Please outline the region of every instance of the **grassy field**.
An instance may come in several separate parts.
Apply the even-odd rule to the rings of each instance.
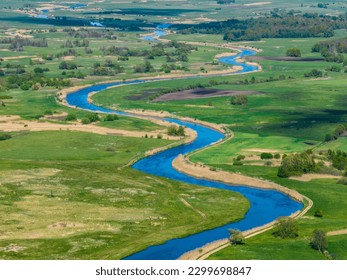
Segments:
[[[66,131],[36,132],[11,132],[12,139],[0,141],[0,259],[119,259],[149,246],[218,226],[243,217],[250,203],[239,194],[189,185],[141,173],[126,166],[129,162],[143,156],[146,151],[173,143],[164,139],[135,138]],[[243,75],[152,82],[109,89],[92,96],[95,103],[109,108],[166,111],[179,115],[224,125],[236,133],[234,138],[218,146],[192,156],[192,160],[221,169],[266,179],[298,191],[314,200],[314,206],[299,222],[299,237],[285,241],[275,237],[270,231],[247,240],[246,245],[229,247],[211,256],[210,259],[326,259],[323,255],[310,248],[309,241],[313,229],[332,231],[346,228],[345,201],[347,187],[336,183],[336,179],[324,179],[302,182],[277,177],[277,167],[265,165],[264,161],[259,160],[260,166],[233,166],[232,162],[237,155],[258,156],[263,150],[283,154],[303,151],[307,149],[340,149],[347,152],[347,137],[326,143],[321,143],[327,133],[332,133],[338,124],[347,123],[346,98],[346,73],[327,70],[339,63],[321,61],[305,62],[261,60],[262,72]],[[100,47],[127,47],[132,50],[151,50],[155,43],[142,41],[141,36],[152,32],[152,27],[161,22],[190,23],[236,18],[240,19],[268,15],[276,8],[303,12],[336,15],[344,14],[347,7],[345,1],[326,1],[327,9],[319,9],[316,2],[301,0],[288,1],[278,0],[270,2],[241,0],[231,5],[219,5],[213,0],[165,1],[113,1],[93,2],[82,0],[87,6],[73,10],[71,2],[49,1],[50,6],[38,0],[28,2],[3,0],[0,4],[0,38],[20,36],[33,40],[46,39],[49,46],[41,48],[26,46],[20,51],[10,50],[7,43],[0,44],[0,116],[17,115],[24,119],[46,121],[42,116],[47,110],[57,113],[75,114],[79,120],[87,116],[88,112],[63,106],[56,102],[56,95],[63,86],[49,86],[44,82],[37,88],[22,89],[13,82],[7,89],[7,77],[18,71],[17,80],[39,67],[47,68],[43,76],[48,79],[71,79],[71,85],[85,85],[114,80],[125,80],[163,75],[162,65],[168,64],[166,54],[148,60],[155,70],[147,73],[134,73],[134,66],[144,63],[143,56],[129,56],[127,60],[117,55],[104,55]],[[166,90],[189,87],[205,86],[212,81],[216,84],[209,88],[225,90],[253,90],[261,94],[248,96],[248,104],[244,106],[231,106],[229,97],[223,97],[155,103],[150,101],[152,96]],[[326,38],[294,38],[290,39],[266,39],[255,42],[241,42],[234,45],[245,45],[261,49],[257,56],[281,57],[286,55],[287,48],[299,48],[304,58],[321,58],[320,54],[311,52],[312,45]],[[228,68],[214,60],[216,55],[231,50],[221,47],[199,46],[197,51],[187,52],[188,61],[169,62],[187,70],[172,70],[176,74],[199,74]],[[67,46],[67,41],[82,40],[71,35],[66,24],[35,19],[36,15],[42,13],[52,16],[66,16],[74,18],[74,23],[84,25],[80,32],[92,31],[98,34],[84,38],[89,41],[88,48]],[[164,128],[144,119],[120,117],[113,122],[101,121],[95,125],[126,130],[152,131]],[[170,34],[164,38],[181,41],[225,43],[221,35],[189,34]],[[330,236],[328,250],[333,259],[347,259],[346,236]],[[104,66],[108,59],[124,68],[124,73],[95,75],[91,71],[97,62]],[[118,29],[90,28],[89,21],[101,22],[105,20],[127,24],[133,31],[122,31]],[[314,68],[324,72],[320,79],[303,77]],[[76,63],[77,69],[68,70],[58,69],[62,61]],[[346,30],[336,30],[336,38],[347,37]],[[313,216],[318,208],[325,214],[321,219]],[[77,53],[71,55],[61,54],[73,50]],[[176,57],[175,48],[171,48],[172,56]],[[52,122],[67,123],[61,119]]]
[[[39,132],[35,133],[13,133],[13,139],[0,142],[1,155],[0,192],[2,202],[1,208],[0,259],[118,259],[153,244],[157,244],[166,240],[210,228],[242,217],[248,207],[248,202],[239,195],[224,191],[219,191],[173,182],[169,180],[147,175],[124,166],[132,159],[141,155],[147,150],[170,143],[166,140],[126,138],[127,137],[101,136],[87,133],[65,132]],[[191,209],[183,203],[182,199],[191,204]],[[206,218],[198,214],[197,210],[206,214]]]
[[[222,164],[210,164],[213,166],[227,170],[244,174],[251,176],[261,177],[268,180],[274,181],[282,185],[296,190],[312,199],[314,203],[313,207],[303,218],[299,219],[299,237],[292,239],[281,239],[273,235],[274,230],[259,235],[246,240],[245,246],[231,246],[216,253],[209,258],[212,259],[312,259],[326,259],[325,256],[312,249],[309,245],[312,233],[316,228],[326,232],[338,230],[346,228],[346,217],[343,210],[346,206],[345,198],[347,191],[347,187],[344,185],[336,184],[336,179],[325,179],[313,180],[309,182],[300,182],[288,179],[281,179],[276,176],[277,168],[272,167],[248,166],[238,167]],[[331,236],[327,238],[328,240],[328,251],[335,259],[347,259],[346,251],[344,250],[346,238],[345,236]],[[324,213],[322,218],[315,217],[314,214],[317,209],[321,209]]]
[[[14,1],[4,0],[0,5],[0,15],[9,22],[13,26],[26,26],[20,16],[23,16],[23,9],[29,12],[33,12],[33,8],[37,8],[38,11],[34,11],[36,15],[40,14],[58,16],[67,16],[81,18],[89,18],[95,20],[111,18],[115,18],[125,20],[141,20],[145,19],[151,22],[197,23],[201,22],[217,20],[225,20],[231,18],[237,18],[241,19],[251,17],[256,17],[269,15],[272,10],[279,9],[294,10],[298,12],[337,15],[344,14],[347,4],[343,1],[324,1],[328,4],[326,9],[318,8],[317,3],[309,0],[300,0],[288,1],[280,0],[272,1],[238,0],[235,4],[227,5],[218,5],[215,0],[191,0],[183,2],[178,0],[170,1],[161,1],[149,0],[145,2],[139,1],[127,2],[119,0],[115,1],[108,0],[101,2],[79,1],[79,3],[84,3],[88,6],[75,9],[70,8],[74,5],[72,2],[50,1],[51,6],[47,6],[44,1],[31,1],[29,6],[21,1]],[[38,25],[33,22],[25,23],[34,27]],[[49,9],[48,13],[43,11],[43,9]],[[40,24],[44,24],[43,20]]]

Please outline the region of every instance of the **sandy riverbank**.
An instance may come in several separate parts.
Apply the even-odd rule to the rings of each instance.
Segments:
[[[303,211],[294,213],[290,216],[297,218],[302,217],[313,206],[313,202],[308,197],[304,196],[296,191],[284,187],[273,182],[268,181],[239,174],[222,171],[211,171],[208,167],[192,163],[181,155],[175,159],[172,164],[175,169],[181,172],[197,178],[207,179],[222,182],[233,185],[245,185],[247,186],[265,189],[271,189],[279,191],[289,196],[298,201],[307,203],[306,207]],[[205,259],[212,254],[230,245],[228,239],[223,239],[207,244],[202,247],[186,253],[179,258],[187,260]],[[266,231],[274,227],[275,222],[273,222],[263,226],[243,232],[243,235],[247,238],[251,237]]]

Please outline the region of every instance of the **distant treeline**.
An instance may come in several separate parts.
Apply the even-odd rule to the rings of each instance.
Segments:
[[[34,40],[17,36],[13,38],[1,38],[0,40],[0,44],[10,44],[9,49],[13,51],[24,51],[24,46],[39,47],[48,47],[48,44],[46,39],[40,39]]]
[[[63,31],[67,33],[70,37],[86,39],[84,38],[98,38],[115,39],[113,40],[117,39],[117,37],[114,33],[113,31],[107,30],[101,30],[91,29],[81,28],[77,30],[78,29],[70,28],[65,28]]]
[[[35,18],[24,16],[18,16],[16,17],[6,17],[0,19],[3,21],[14,22],[18,22],[32,24],[44,25],[63,26],[91,26],[91,22],[94,19],[90,19],[67,17],[62,17],[58,16],[55,18],[41,19],[43,18]],[[113,18],[103,18],[100,23],[107,27],[115,28],[126,31],[139,31],[149,27],[155,27],[156,24],[152,23],[149,23],[145,20],[140,19],[132,20],[124,20]]]
[[[190,45],[183,43],[179,43],[175,41],[172,41],[168,43],[160,43],[153,46],[150,50],[142,49],[143,50],[137,49],[130,49],[126,47],[118,47],[114,46],[108,47],[101,47],[100,49],[104,55],[117,55],[121,57],[120,60],[126,60],[130,56],[139,57],[143,57],[147,59],[153,59],[156,57],[166,56],[168,62],[174,62],[179,61],[188,62],[188,54],[199,49],[195,46]]]
[[[213,34],[224,34],[224,40],[231,41],[251,40],[252,41],[258,40],[264,38],[296,38],[319,37],[330,37],[334,35],[334,29],[346,28],[347,24],[347,15],[336,16],[334,17],[308,13],[296,15],[291,13],[283,14],[272,12],[272,16],[257,18],[252,18],[244,20],[231,19],[226,21],[203,23],[195,25],[189,24],[174,25],[178,32],[184,34],[198,33]]]
[[[11,75],[5,78],[0,80],[0,90],[2,91],[10,89],[14,89],[19,88],[23,90],[27,90],[31,89],[36,90],[40,89],[42,87],[54,87],[59,88],[71,86],[72,84],[70,80],[61,78],[50,78],[46,77],[41,73],[29,72],[31,73],[19,74]]]

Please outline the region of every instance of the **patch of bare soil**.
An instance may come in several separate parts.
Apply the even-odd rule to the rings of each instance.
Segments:
[[[254,91],[250,91],[228,90],[223,90],[204,88],[197,88],[199,89],[185,90],[185,91],[169,93],[158,97],[153,100],[155,102],[161,102],[177,100],[186,100],[197,99],[215,97],[227,96],[240,95],[248,95],[263,94],[260,92]]]
[[[343,230],[332,231],[327,233],[328,237],[329,236],[343,235],[347,234],[347,229],[341,229]]]
[[[301,176],[296,176],[290,177],[290,179],[299,181],[308,182],[314,179],[339,179],[342,177],[340,176],[333,175],[327,174],[305,174]]]

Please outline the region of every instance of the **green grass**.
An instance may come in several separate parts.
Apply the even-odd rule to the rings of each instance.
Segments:
[[[190,158],[196,162],[207,162],[210,164],[220,164],[227,163],[232,164],[234,158],[238,155],[260,155],[261,152],[253,151],[258,149],[273,150],[273,153],[279,153],[283,154],[286,153],[303,151],[311,147],[304,143],[302,139],[292,137],[274,136],[260,136],[257,134],[241,133],[235,133],[235,137],[219,146],[212,147],[201,153],[197,153]]]
[[[143,119],[130,117],[126,117],[120,116],[118,120],[112,121],[104,121],[97,124],[99,126],[110,128],[121,129],[129,130],[146,131],[151,131],[163,129],[164,127]]]
[[[300,78],[290,80],[243,85],[225,85],[213,87],[225,90],[252,90],[259,91],[266,94],[248,96],[249,102],[247,106],[230,106],[230,97],[210,98],[206,99],[173,101],[162,103],[148,103],[146,97],[141,98],[142,92],[151,91],[156,88],[161,89],[167,89],[177,86],[177,81],[156,82],[117,88],[107,90],[93,96],[94,101],[100,105],[107,106],[111,104],[119,104],[120,108],[139,108],[155,110],[165,110],[183,116],[188,116],[206,121],[228,124],[235,132],[256,133],[262,136],[276,135],[275,136],[295,137],[307,140],[323,141],[326,133],[332,132],[335,128],[335,123],[346,122],[345,112],[344,91],[346,85],[345,78],[346,74],[340,73],[329,73],[329,79],[318,81],[306,78]],[[285,75],[290,75],[293,67],[297,67],[302,75],[310,69],[326,67],[330,64],[323,62],[319,65],[279,62],[279,65],[287,64],[288,70]],[[211,77],[193,81],[180,80],[180,87],[211,81]],[[270,70],[265,72],[253,75],[257,80],[272,76]],[[211,109],[188,107],[184,105],[204,105],[212,103]],[[215,80],[242,80],[246,77],[236,76],[237,77],[220,78]],[[285,70],[273,67],[276,72]],[[140,100],[129,100],[135,97]]]
[[[142,155],[146,150],[167,144],[169,140],[129,138],[125,137],[103,136],[85,133],[60,131],[56,132],[14,133],[12,139],[0,142],[1,181],[0,192],[2,203],[0,207],[1,224],[0,259],[118,259],[151,245],[160,243],[172,238],[186,235],[242,218],[249,206],[248,202],[238,194],[179,183],[145,174],[124,166],[132,159]],[[183,204],[182,199],[190,203],[194,210]],[[206,213],[206,217],[202,217],[196,210]]]
[[[336,230],[345,229],[347,221],[343,210],[346,206],[345,198],[347,194],[347,186],[336,184],[336,179],[325,179],[313,180],[309,182],[300,182],[288,179],[281,179],[276,176],[277,168],[267,167],[244,166],[238,167],[222,164],[212,164],[212,166],[235,172],[240,172],[245,175],[259,177],[276,182],[286,187],[296,190],[312,199],[314,203],[313,207],[304,217],[299,219],[299,236],[294,239],[281,239],[273,235],[274,230],[260,234],[247,240],[245,246],[231,246],[212,255],[209,259],[312,259],[326,259],[323,255],[310,248],[309,244],[312,233],[315,229],[320,229],[326,232]],[[346,259],[347,255],[344,250],[337,247],[340,246],[345,247],[346,236],[343,237],[328,237],[329,242],[328,249],[329,253],[336,256],[337,259]],[[324,214],[323,218],[314,217],[314,213],[317,209],[321,209]]]

